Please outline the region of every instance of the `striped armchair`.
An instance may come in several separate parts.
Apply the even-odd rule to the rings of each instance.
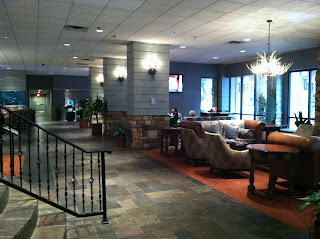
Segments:
[[[192,129],[182,128],[181,131],[182,139],[183,141],[187,159],[186,162],[190,160],[192,160],[194,167],[198,161],[208,161],[207,147],[205,142],[203,138],[201,139],[200,140],[196,133]]]
[[[250,161],[249,150],[238,151],[231,149],[229,145],[225,141],[220,134],[204,132],[204,138],[207,145],[208,151],[209,161],[211,166],[210,173],[212,173],[213,169],[226,170],[250,170]]]

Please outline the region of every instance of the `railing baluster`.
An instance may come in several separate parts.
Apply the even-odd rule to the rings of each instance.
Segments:
[[[49,174],[50,176],[49,165],[49,135],[47,132],[46,143],[46,147],[47,163],[47,190],[48,198],[50,201],[50,181]]]
[[[41,161],[42,163],[40,156],[40,130],[38,127],[37,134],[37,158],[38,174],[38,180],[39,194],[41,197],[41,171],[40,173],[41,167],[40,167],[41,165]]]
[[[85,213],[85,201],[84,186],[85,186],[84,183],[84,153],[82,150],[82,161],[81,165],[82,169],[82,199],[83,213]]]
[[[99,208],[101,212],[102,207],[102,203],[101,198],[102,198],[101,193],[101,178],[100,174],[101,176],[100,171],[100,154],[98,151],[98,169],[99,185]]]
[[[104,224],[108,224],[107,215],[107,211],[106,194],[106,184],[105,179],[106,181],[105,174],[105,153],[103,152],[101,152],[101,166],[102,184],[102,189],[103,199],[102,197],[103,203],[103,218],[102,223]]]
[[[59,186],[58,179],[59,175],[58,162],[58,140],[56,137],[56,151],[55,149],[56,156],[55,167],[56,183],[56,195],[57,203],[59,203]]]
[[[19,171],[20,183],[20,187],[22,187],[22,157],[23,153],[21,147],[21,120],[22,119],[18,118],[18,126],[19,124],[18,131],[18,143],[19,149],[18,153],[19,161]]]
[[[72,168],[73,174],[72,178],[73,192],[73,197],[74,211],[76,211],[76,200],[75,185],[76,180],[75,175],[75,149],[73,146],[73,153]]]
[[[32,181],[31,166],[31,145],[30,147],[31,141],[31,131],[29,126],[28,131],[28,155],[29,163],[28,161],[29,177],[29,191],[32,192]]]
[[[0,132],[0,166],[1,174],[1,178],[3,178],[3,141],[2,132]],[[2,116],[3,118],[3,115]]]
[[[14,170],[14,141],[12,132],[12,128],[11,113],[9,113],[9,131],[10,129],[9,133],[10,149],[10,174],[11,182],[13,182]]]
[[[91,199],[91,210],[93,213],[93,185],[94,181],[92,167],[92,153],[90,153],[90,180],[89,180],[91,187],[90,185]]]
[[[67,154],[66,149],[67,151],[66,141],[65,143],[64,154],[64,158],[65,174],[65,207],[68,208],[68,195],[67,180]]]

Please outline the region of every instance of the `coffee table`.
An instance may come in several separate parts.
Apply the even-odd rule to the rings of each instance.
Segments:
[[[249,153],[251,157],[250,170],[250,174],[249,181],[250,183],[248,187],[248,193],[253,193],[273,199],[273,194],[275,189],[275,185],[277,177],[274,173],[274,164],[276,160],[291,160],[290,168],[289,191],[292,193],[294,189],[295,165],[295,159],[292,155],[299,153],[300,149],[298,148],[284,145],[272,144],[251,144],[246,146],[248,150],[249,148]],[[267,194],[262,193],[255,190],[254,182],[254,178],[255,164],[258,163],[264,163],[268,162],[270,167],[269,172],[269,181],[267,190]],[[289,157],[279,157],[283,154],[288,154]]]

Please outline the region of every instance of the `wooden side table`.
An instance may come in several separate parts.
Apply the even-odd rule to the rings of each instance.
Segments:
[[[266,137],[266,141],[268,137],[268,136],[271,132],[280,131],[281,127],[280,125],[265,125]]]
[[[250,170],[250,174],[249,181],[250,183],[248,187],[248,193],[256,193],[256,194],[268,197],[269,199],[273,199],[273,193],[275,189],[275,185],[277,177],[274,173],[274,162],[277,160],[281,160],[280,157],[281,154],[289,154],[288,160],[292,161],[291,162],[290,167],[289,192],[293,192],[294,188],[295,166],[295,160],[293,154],[300,152],[299,148],[284,145],[270,144],[251,144],[246,146],[248,150],[249,148],[249,153],[251,157]],[[270,168],[269,173],[269,181],[267,191],[267,195],[262,193],[255,190],[254,181],[255,162],[261,162],[261,158],[266,159],[269,163]]]
[[[161,130],[161,145],[160,154],[163,155],[168,156],[169,138],[171,139],[170,141],[174,143],[175,148],[175,152],[178,152],[179,138],[179,137],[181,134],[181,128],[179,127],[166,127],[162,129]],[[165,140],[165,145],[164,143]]]

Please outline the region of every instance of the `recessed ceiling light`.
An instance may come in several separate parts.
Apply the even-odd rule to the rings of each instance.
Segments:
[[[175,31],[170,31],[172,32],[168,32],[171,34],[175,34]]]
[[[213,57],[213,59],[218,59],[218,57]]]
[[[51,75],[54,73],[49,73]]]
[[[66,70],[66,68],[63,68],[63,70]]]
[[[246,42],[248,42],[252,40],[248,38],[243,40]]]
[[[8,67],[6,69],[10,70],[12,68]]]
[[[97,27],[96,32],[101,33],[104,31],[99,27]]]
[[[113,38],[118,38],[118,36],[116,35],[112,35]]]
[[[247,51],[243,50],[240,50],[241,53],[245,53]]]
[[[180,47],[181,49],[185,49],[187,47],[185,45],[181,45]]]
[[[70,46],[70,44],[68,43],[64,43],[64,46]]]
[[[5,36],[1,36],[2,39],[7,39],[9,37]]]
[[[73,56],[72,58],[77,59],[78,57],[77,56]]]

